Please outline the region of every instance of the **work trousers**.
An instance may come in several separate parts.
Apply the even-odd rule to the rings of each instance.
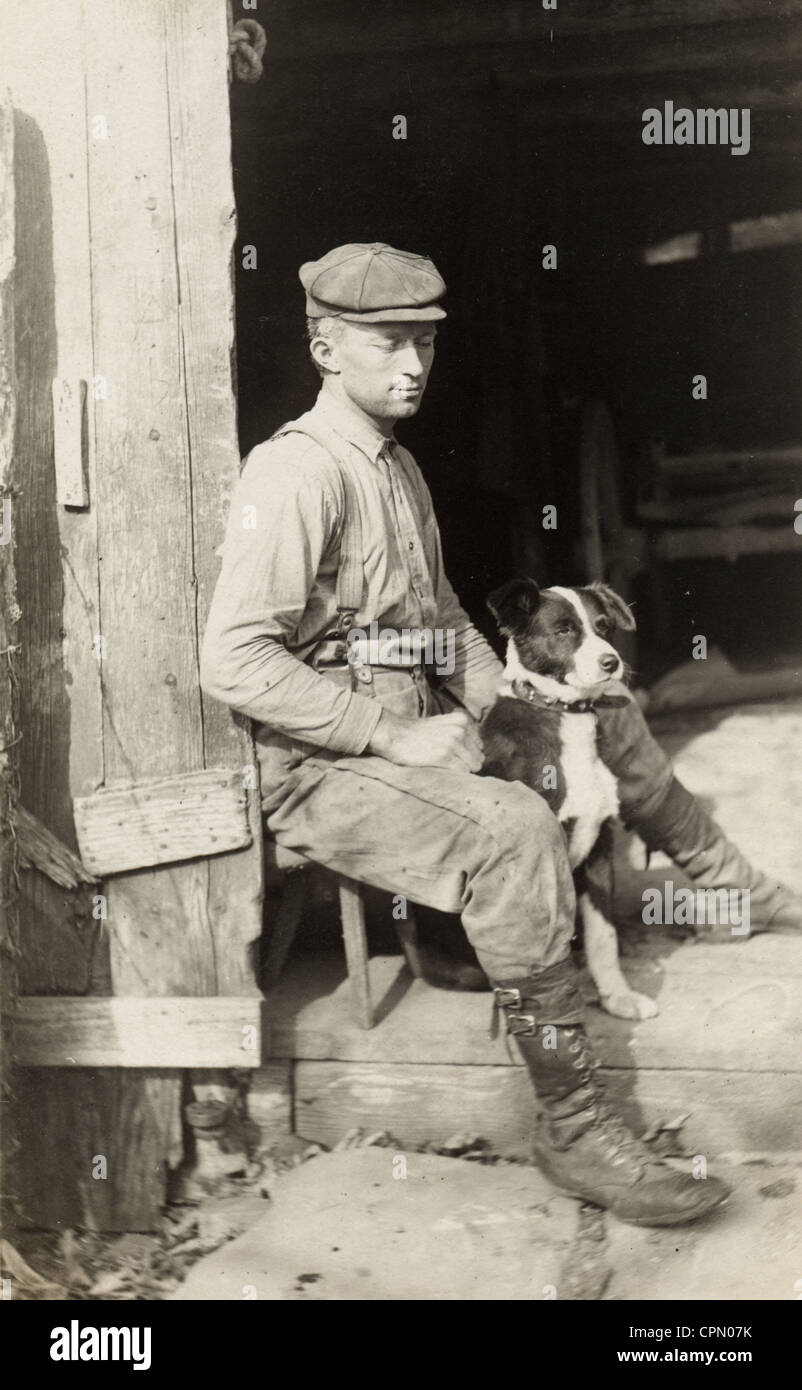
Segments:
[[[278,843],[342,874],[447,913],[459,913],[467,935],[487,976],[500,984],[540,972],[566,958],[574,930],[575,897],[564,832],[542,797],[522,784],[449,769],[405,767],[371,755],[344,757],[287,739],[259,725],[255,730],[267,827]],[[621,703],[599,711],[601,754],[618,778],[623,817],[633,824],[656,809],[671,783],[672,767],[650,734],[640,710],[621,688]],[[424,715],[443,713],[443,700],[420,669],[391,671],[374,668],[362,674],[367,693],[397,714]],[[336,672],[330,678],[350,679],[349,672]]]

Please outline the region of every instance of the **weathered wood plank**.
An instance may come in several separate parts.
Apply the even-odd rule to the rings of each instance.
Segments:
[[[522,1156],[528,1152],[534,1132],[534,1101],[528,1077],[523,1068],[382,1063],[358,1063],[298,1061],[294,1067],[295,1130],[301,1137],[332,1146],[351,1128],[361,1128],[365,1134],[385,1129],[399,1142],[412,1145],[445,1140],[457,1132],[480,1136],[492,1141],[504,1154]]]
[[[70,850],[35,817],[22,806],[16,809],[15,819],[20,868],[34,868],[43,873],[53,882],[64,888],[73,889],[81,884],[96,882],[94,876],[89,873],[79,857]]]
[[[13,675],[18,614],[15,567],[12,492],[16,403],[16,386],[14,360],[14,115],[7,93],[0,86],[0,1223],[6,1226],[10,1204],[3,1195],[14,1192],[12,1132],[10,1098],[13,1092],[10,1045],[12,1012],[16,996],[19,918],[16,841],[11,829],[16,808],[18,781],[18,699]]]
[[[59,505],[77,507],[88,506],[88,494],[85,477],[85,433],[86,381],[62,377],[54,379],[52,388],[54,415],[54,453],[56,473],[56,497]]]
[[[21,798],[30,811],[69,848],[75,848],[71,798],[74,758],[93,759],[92,772],[98,776],[97,743],[88,733],[98,670],[91,657],[93,586],[73,549],[70,522],[86,523],[87,516],[58,507],[53,452],[53,409],[51,385],[61,363],[62,373],[86,378],[92,364],[75,362],[80,351],[91,352],[87,270],[88,248],[82,82],[80,67],[80,37],[74,5],[68,4],[54,16],[38,5],[23,17],[21,6],[2,7],[2,50],[14,66],[16,111],[16,272],[17,466],[20,495],[16,501],[19,603],[22,610],[18,664],[21,725],[25,733],[20,748]],[[41,876],[30,887],[22,909],[21,944],[25,974],[48,976],[56,959],[69,977],[78,963],[65,957],[63,941],[49,927],[63,902],[60,890]],[[73,638],[79,662],[89,663],[89,685],[80,685],[80,712],[75,707],[65,642]],[[50,43],[40,65],[30,70],[29,24],[49,24]],[[71,565],[73,606],[68,612]],[[82,744],[85,752],[76,756],[75,744]]]
[[[350,1129],[387,1130],[402,1144],[442,1143],[456,1133],[479,1136],[508,1157],[528,1156],[534,1134],[534,1101],[528,1078],[523,1068],[405,1064],[393,1062],[359,1063],[300,1061],[293,1070],[295,1130],[303,1138],[332,1146]],[[598,1073],[609,1095],[639,1134],[653,1125],[688,1115],[680,1133],[684,1152],[711,1157],[725,1153],[749,1154],[798,1150],[802,1105],[798,1077],[775,1072],[760,1076],[738,1071],[623,1071],[605,1068]]]
[[[242,773],[224,768],[141,782],[131,787],[102,790],[89,798],[75,798],[76,830],[83,863],[93,874],[105,876],[131,869],[213,855],[241,848],[251,843]]]
[[[249,1119],[259,1128],[262,1146],[266,1147],[292,1132],[292,1115],[293,1111],[292,1078],[293,1064],[287,1060],[270,1063],[252,1072],[247,1097],[247,1111]]]
[[[32,1225],[60,1231],[68,1227],[102,1231],[146,1231],[160,1228],[167,1170],[176,1167],[182,1158],[182,1144],[179,1081],[167,1071],[126,1073],[112,1069],[101,1071],[42,1068],[25,1072],[25,1104],[20,1110],[19,1143],[27,1161],[21,1165],[19,1206],[22,1218]]]
[[[196,582],[193,548],[194,509],[177,271],[170,112],[166,77],[165,0],[135,8],[116,0],[83,0],[83,27],[89,139],[88,176],[92,231],[91,257],[94,372],[102,387],[95,411],[97,457],[102,462],[94,494],[99,520],[99,556],[101,583],[104,769],[106,784],[201,769],[205,763],[197,665]],[[207,862],[199,860],[180,866],[119,875],[107,885],[113,991],[126,996],[184,996],[216,993],[218,973]],[[149,1140],[140,1133],[119,1131],[117,1141],[138,1153],[131,1161],[147,1208],[165,1198],[165,1154],[157,1171],[149,1166]],[[180,1131],[181,1075],[161,1072],[152,1085]],[[135,1113],[146,1076],[120,1074],[120,1117]],[[198,105],[209,98],[205,90],[197,93]]]
[[[604,1064],[625,1069],[636,1067],[696,1070],[801,1072],[802,977],[795,938],[774,939],[785,949],[761,965],[757,941],[699,948],[665,943],[667,952],[676,954],[676,963],[664,972],[659,958],[625,958],[624,969],[634,986],[655,996],[662,1012],[655,1018],[634,1025],[608,1016],[595,1006],[587,1008],[588,1027]],[[370,960],[371,991],[378,1025],[366,1032],[352,1022],[349,991],[341,957],[311,960],[299,957],[290,962],[279,988],[269,998],[272,1036],[271,1056],[301,1059],[387,1062],[480,1065],[518,1065],[517,1052],[504,1036],[490,1037],[491,997],[436,990],[410,978],[400,957],[375,957]]]
[[[261,1044],[260,1001],[252,997],[128,999],[119,998],[63,997],[20,998],[14,1016],[14,1058],[19,1067],[101,1067],[140,1068],[177,1067],[250,1068],[259,1063]]]
[[[90,111],[104,115],[109,139],[91,142],[90,187],[92,197],[96,367],[108,380],[108,397],[98,409],[98,445],[109,464],[98,498],[103,518],[103,575],[109,598],[103,618],[107,781],[199,769],[207,759],[241,767],[251,760],[229,731],[209,748],[198,680],[198,527],[205,538],[214,524],[206,516],[211,491],[224,490],[219,476],[196,495],[196,468],[205,475],[223,471],[234,447],[230,368],[224,349],[210,350],[215,317],[224,343],[231,314],[229,268],[223,257],[232,203],[214,196],[203,219],[194,217],[203,195],[197,184],[197,167],[204,164],[206,193],[232,178],[218,138],[202,149],[184,139],[187,110],[227,131],[226,35],[220,45],[220,6],[208,0],[192,9],[160,2],[147,13],[86,0]],[[243,861],[200,861],[156,874],[120,875],[108,889],[115,991],[126,994],[245,992],[248,980],[247,941],[258,935],[261,831]],[[122,49],[111,54],[109,31],[119,20]],[[211,405],[196,419],[200,399],[224,400],[217,417]],[[251,832],[258,824],[258,806],[250,797]],[[204,326],[197,342],[193,336],[195,321]],[[191,185],[193,206],[182,206]],[[183,23],[183,36],[168,26]]]
[[[0,7],[0,50],[13,77],[16,135],[21,157],[16,164],[16,363],[18,376],[16,467],[21,492],[16,505],[21,617],[18,663],[21,726],[24,736],[20,748],[21,795],[28,809],[69,849],[75,848],[71,795],[94,789],[102,780],[99,668],[94,651],[98,606],[96,518],[92,511],[65,510],[57,504],[53,448],[52,378],[92,379],[92,360],[85,110],[81,46],[80,0],[65,0],[55,8],[45,0],[13,1]],[[19,973],[21,986],[36,993],[62,989],[80,992],[94,988],[107,972],[107,939],[101,939],[86,891],[68,892],[44,875],[25,871],[21,876]],[[18,1168],[29,1217],[42,1226],[54,1212],[64,1224],[92,1224],[62,1156],[79,1141],[78,1109],[71,1109],[67,1092],[78,1105],[82,1085],[77,1074],[56,1093],[43,1074],[28,1086],[15,1113],[22,1159]],[[94,474],[94,438],[89,430],[86,465],[91,496]],[[49,35],[31,62],[31,31]],[[109,1185],[95,1182],[85,1193],[90,1206]],[[45,1110],[52,1121],[45,1140],[35,1127]],[[99,1115],[108,1096],[96,1096]],[[80,1073],[84,1089],[92,1082]]]
[[[196,627],[198,642],[202,637],[219,568],[217,553],[233,487],[239,475],[239,451],[232,375],[235,346],[232,253],[236,232],[228,95],[226,6],[211,0],[181,0],[166,7],[166,58],[173,151],[172,172],[176,226],[177,263],[193,496]],[[262,856],[263,834],[258,779],[243,777],[252,841],[251,849],[235,856],[216,857],[207,864],[210,922],[217,958],[217,992],[241,994],[254,988],[248,945],[262,933]],[[249,721],[231,715],[229,709],[201,694],[205,764],[253,769],[255,762]]]

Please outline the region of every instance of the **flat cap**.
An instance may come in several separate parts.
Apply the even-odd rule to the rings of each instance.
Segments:
[[[306,292],[306,311],[309,318],[336,314],[349,321],[370,322],[389,320],[437,320],[446,317],[445,311],[438,303],[447,287],[432,262],[425,257],[395,249],[384,243],[368,244],[348,244],[335,248],[317,261],[308,262],[300,267],[299,277]]]

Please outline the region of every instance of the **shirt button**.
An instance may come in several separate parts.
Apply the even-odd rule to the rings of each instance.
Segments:
[[[408,544],[410,552],[414,550],[414,542],[410,541]]]

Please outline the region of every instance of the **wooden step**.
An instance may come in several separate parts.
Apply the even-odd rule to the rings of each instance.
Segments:
[[[531,1102],[526,1072],[503,1031],[491,1037],[492,997],[437,990],[408,975],[401,956],[374,957],[369,963],[378,1024],[368,1033],[351,1024],[347,986],[340,956],[297,956],[269,1004],[271,1056],[293,1062],[295,1123],[298,1134],[330,1144],[351,1128],[386,1129],[405,1143],[445,1139],[458,1130],[479,1134],[508,1153],[525,1150],[531,1136]],[[647,940],[624,963],[632,983],[657,999],[661,1012],[656,1019],[635,1023],[614,1019],[590,1004],[587,1023],[612,1091],[639,1128],[691,1111],[685,1134],[698,1153],[802,1150],[802,953],[794,937],[763,936],[735,944],[718,946]]]

